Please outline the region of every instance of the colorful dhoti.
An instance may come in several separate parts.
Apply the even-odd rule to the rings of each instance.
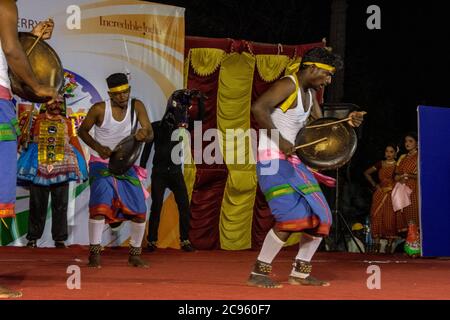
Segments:
[[[17,159],[17,136],[20,135],[13,103],[9,100],[4,99],[0,99],[0,157],[1,161],[0,172],[0,218],[15,217],[14,209],[16,197],[16,181]]]
[[[146,207],[145,198],[141,183],[135,168],[130,168],[124,175],[118,176],[114,176],[109,172],[107,163],[98,161],[92,161],[92,158],[89,164],[90,188],[90,194],[89,209],[91,218],[97,215],[101,215],[105,217],[106,223],[110,223],[133,219],[135,217],[145,220],[146,214]]]
[[[320,235],[328,235],[332,221],[331,211],[316,179],[311,171],[296,157],[290,157],[289,160],[277,159],[259,160],[257,164],[257,173],[260,187],[265,196],[276,222],[276,229],[282,231],[305,231],[311,234]],[[273,172],[270,168],[278,168]]]

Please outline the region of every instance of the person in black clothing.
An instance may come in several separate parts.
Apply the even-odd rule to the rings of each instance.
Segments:
[[[181,138],[176,141],[172,141],[172,133],[177,129],[181,127],[189,127],[189,118],[188,113],[194,98],[199,98],[198,102],[199,110],[198,116],[201,120],[203,116],[203,99],[201,93],[195,90],[189,90],[185,89],[175,91],[169,98],[166,111],[161,121],[152,122],[152,127],[154,131],[154,140],[146,144],[141,157],[140,166],[145,168],[153,145],[155,149],[151,179],[151,193],[152,201],[150,213],[148,232],[148,250],[152,253],[156,248],[161,211],[163,205],[165,189],[168,188],[174,193],[179,212],[180,240],[181,249],[187,252],[196,251],[188,239],[190,216],[190,207],[187,189],[184,180],[181,161],[176,161],[180,159],[172,159],[172,150],[181,142]]]

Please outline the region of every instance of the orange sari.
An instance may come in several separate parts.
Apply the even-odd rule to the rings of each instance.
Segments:
[[[396,168],[395,163],[391,165],[384,161],[381,161],[374,166],[377,170],[381,189],[377,189],[373,194],[371,210],[371,227],[372,237],[377,238],[389,239],[396,238],[398,226],[397,217],[393,209],[391,198],[391,194],[394,184],[394,173]]]
[[[409,178],[406,182],[406,184],[412,191],[411,196],[411,204],[402,210],[395,212],[401,216],[402,224],[401,231],[407,231],[408,222],[412,221],[414,223],[419,226],[418,200],[418,196],[417,179],[413,179]],[[418,152],[411,155],[406,154],[401,157],[400,158],[397,165],[396,174],[417,174]]]

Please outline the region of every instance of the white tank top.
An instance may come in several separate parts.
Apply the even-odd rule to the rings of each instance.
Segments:
[[[298,133],[305,124],[310,114],[313,103],[311,89],[308,90],[309,100],[309,105],[306,112],[302,101],[302,91],[299,87],[297,97],[297,105],[290,108],[284,113],[280,108],[277,108],[272,112],[271,117],[273,123],[278,130],[280,135],[284,137],[288,141],[295,145],[295,141]],[[260,130],[258,150],[262,151],[268,149],[279,152],[278,145],[268,137],[264,130]],[[295,83],[295,78],[291,75],[287,76]]]
[[[112,115],[111,102],[109,99],[105,101],[105,109],[104,118],[102,123],[100,127],[96,126],[94,128],[94,139],[100,143],[101,145],[106,146],[113,150],[120,141],[131,134],[131,105],[131,98],[128,103],[126,115],[122,121],[116,121]],[[95,150],[91,150],[91,153],[96,156],[99,156]],[[133,120],[133,125],[136,123],[137,119],[136,113]]]
[[[0,40],[0,85],[6,88],[10,89],[10,82],[8,74],[8,68],[7,61],[2,49],[1,42]]]

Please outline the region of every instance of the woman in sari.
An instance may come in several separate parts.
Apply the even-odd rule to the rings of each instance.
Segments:
[[[373,194],[370,217],[372,237],[374,241],[374,250],[377,254],[380,250],[380,239],[387,239],[387,244],[385,250],[386,253],[391,253],[393,240],[397,238],[397,221],[395,213],[393,209],[391,198],[391,192],[395,183],[394,180],[394,175],[396,167],[396,163],[397,147],[392,144],[388,144],[385,149],[385,160],[377,162],[375,165],[367,169],[364,173],[365,177],[375,190]],[[371,175],[377,171],[379,183],[375,183]]]
[[[408,230],[413,230],[408,235],[405,247],[406,252],[411,256],[417,256],[420,252],[418,233],[420,226],[418,207],[417,169],[418,163],[418,152],[417,135],[414,133],[408,133],[405,137],[404,142],[407,153],[401,156],[398,161],[395,173],[395,181],[408,187],[411,191],[410,196],[409,194],[411,204],[396,212],[401,217],[403,222],[399,232],[405,232]]]

